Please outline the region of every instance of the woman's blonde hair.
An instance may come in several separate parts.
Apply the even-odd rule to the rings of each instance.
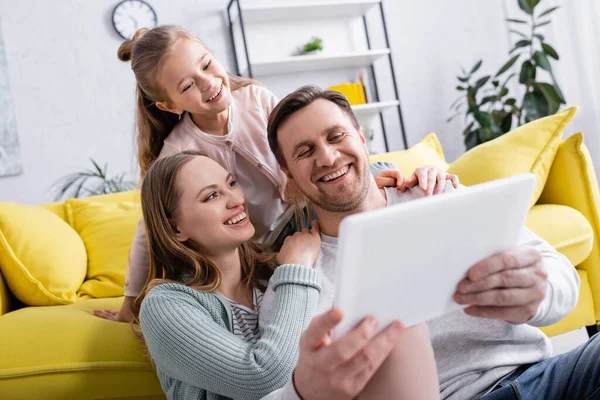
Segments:
[[[169,101],[165,91],[159,85],[156,78],[161,67],[179,39],[184,38],[198,41],[207,48],[197,37],[190,32],[180,27],[171,25],[165,25],[151,29],[143,28],[138,30],[132,39],[124,41],[118,49],[118,58],[125,62],[131,61],[131,66],[136,78],[137,115],[136,120],[138,159],[141,174],[143,178],[151,164],[158,156],[168,135],[179,121],[179,116],[173,113],[160,110],[155,103],[161,101]],[[249,85],[258,83],[256,81],[229,74],[228,73],[232,92]]]
[[[134,322],[138,324],[139,312],[141,303],[149,291],[157,285],[170,282],[183,284],[203,292],[213,292],[221,285],[221,273],[218,267],[199,250],[186,243],[182,243],[176,238],[174,220],[178,215],[178,206],[182,190],[177,185],[177,176],[183,167],[196,157],[206,155],[197,151],[184,151],[177,154],[156,160],[148,170],[142,184],[141,193],[142,211],[146,229],[150,258],[150,271],[144,290],[136,299],[133,311]],[[263,291],[276,266],[276,254],[266,251],[255,242],[245,242],[238,247],[242,270],[242,281],[249,288],[258,288]],[[141,339],[141,335],[136,335]]]

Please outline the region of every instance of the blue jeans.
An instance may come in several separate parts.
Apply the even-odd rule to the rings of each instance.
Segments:
[[[480,398],[481,400],[538,399],[542,400],[559,399],[587,400],[600,399],[600,334],[596,334],[585,343],[569,352],[549,358],[534,364],[522,366],[502,381],[489,393]]]
[[[298,231],[295,215],[294,215],[287,224],[277,238],[271,248],[275,251],[279,251],[286,237],[292,235]],[[370,170],[372,175],[374,176],[381,172],[385,170],[399,170],[394,164],[387,162],[376,162],[370,164]],[[305,207],[303,215],[304,225],[305,226],[310,228],[311,226],[310,220],[307,209]]]

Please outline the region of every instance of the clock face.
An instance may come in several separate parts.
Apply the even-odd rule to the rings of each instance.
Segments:
[[[112,17],[113,25],[118,34],[125,39],[131,39],[137,30],[141,28],[153,28],[157,26],[157,17],[155,12],[149,4],[141,0],[124,0],[115,7]]]

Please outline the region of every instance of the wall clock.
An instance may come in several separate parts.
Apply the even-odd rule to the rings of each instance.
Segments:
[[[120,36],[126,39],[131,39],[137,30],[141,28],[153,28],[157,26],[157,16],[154,10],[147,2],[140,0],[124,0],[115,6],[112,17],[113,26]]]

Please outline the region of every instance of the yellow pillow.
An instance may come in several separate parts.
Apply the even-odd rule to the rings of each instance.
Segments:
[[[87,263],[86,251],[82,241],[75,231],[62,219],[50,211],[38,206],[24,205],[12,203],[0,203],[0,265],[3,275],[10,290],[19,300],[28,305],[53,305],[73,303],[77,299],[76,294],[86,275]]]
[[[570,107],[554,115],[536,120],[520,127],[496,139],[473,148],[450,165],[448,172],[457,175],[462,183],[467,186],[527,172],[532,172],[536,177],[537,183],[534,192],[531,205],[535,204],[543,189],[560,142],[563,131],[576,114],[577,107]]]
[[[441,145],[435,133],[431,133],[418,143],[407,150],[373,155],[369,157],[371,162],[376,162],[383,161],[390,162],[397,166],[404,175],[408,176],[412,174],[418,167],[426,165],[430,166],[434,166],[444,170],[448,168]]]
[[[136,227],[142,215],[139,201],[121,201],[117,202],[97,201],[93,198],[67,200],[66,205],[67,215],[70,223],[79,234],[82,239],[88,254],[88,266],[86,279],[77,293],[79,297],[92,297],[96,298],[122,296],[124,291],[124,286],[126,271],[128,267],[128,257]]]

